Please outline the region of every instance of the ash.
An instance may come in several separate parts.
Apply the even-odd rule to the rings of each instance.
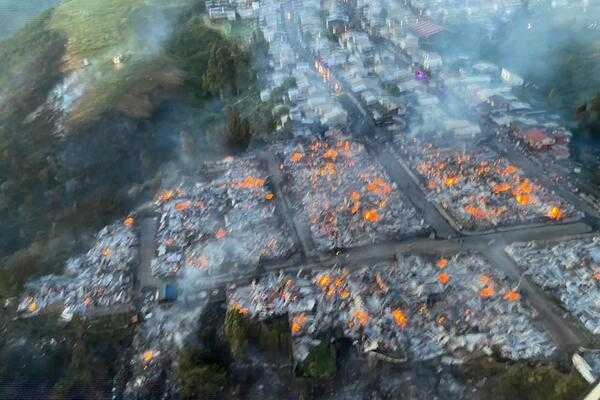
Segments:
[[[311,347],[319,343],[321,333],[339,330],[365,351],[395,362],[420,361],[438,358],[447,363],[460,363],[471,354],[478,352],[491,354],[496,351],[506,358],[515,359],[548,358],[556,351],[547,333],[533,323],[534,314],[510,283],[479,256],[459,253],[449,259],[410,255],[399,256],[398,261],[368,266],[352,271],[342,268],[335,268],[303,275],[271,274],[247,287],[241,287],[228,292],[228,306],[251,318],[265,319],[271,316],[288,314],[294,342],[294,356],[299,362],[308,356]]]
[[[570,313],[577,317],[588,330],[594,334],[600,333],[600,305],[598,301],[600,297],[600,236],[590,236],[559,242],[539,242],[515,243],[507,247],[507,251],[526,273],[540,286],[554,295]]]
[[[328,250],[369,244],[384,240],[390,240],[425,233],[429,228],[409,201],[402,195],[378,162],[368,155],[363,146],[353,141],[336,131],[330,131],[328,138],[309,141],[298,141],[279,150],[283,171],[291,192],[290,197],[299,217],[309,221],[311,237],[319,250]]]
[[[86,254],[68,260],[65,267],[65,274],[61,276],[53,275],[48,275],[29,282],[26,286],[26,295],[19,305],[18,310],[31,315],[38,314],[54,307],[63,308],[62,317],[67,320],[72,318],[74,314],[83,315],[89,315],[106,312],[114,312],[122,308],[129,308],[132,299],[133,279],[133,269],[138,259],[138,238],[131,226],[118,222],[102,229],[98,234],[94,245]]]
[[[276,200],[258,160],[254,158],[228,159],[207,166],[213,176],[202,182],[184,182],[174,189],[166,189],[160,194],[156,204],[156,210],[160,215],[160,223],[157,235],[158,248],[156,256],[152,263],[152,273],[162,278],[175,276],[187,268],[199,269],[204,275],[220,275],[228,273],[247,272],[261,261],[283,259],[295,252],[296,248],[290,228],[276,211]]]
[[[408,142],[398,143],[399,151],[409,160],[411,169],[418,174],[419,184],[429,200],[448,212],[458,228],[473,231],[480,231],[500,227],[538,223],[576,221],[584,215],[553,192],[549,191],[533,180],[528,178],[523,171],[489,148],[480,145],[475,148],[458,149],[454,147],[423,142],[415,138]]]
[[[173,364],[179,351],[185,343],[189,335],[198,330],[198,324],[199,318],[206,305],[206,300],[195,302],[190,304],[182,303],[166,306],[157,306],[149,310],[133,341],[132,357],[129,363],[132,371],[132,377],[127,383],[124,393],[124,399],[143,399],[151,395],[156,385],[161,385],[166,374],[166,392],[176,389]]]

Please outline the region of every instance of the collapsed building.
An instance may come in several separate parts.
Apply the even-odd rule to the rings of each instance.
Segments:
[[[328,250],[363,245],[383,240],[395,239],[427,232],[429,228],[408,200],[402,195],[378,162],[369,156],[362,145],[344,136],[338,131],[330,131],[326,140],[316,139],[309,141],[298,141],[277,150],[286,182],[289,187],[289,197],[294,207],[301,218],[310,222],[311,237],[319,250]]]
[[[163,190],[159,195],[156,204],[156,211],[161,215],[157,235],[157,252],[152,264],[153,274],[163,278],[176,276],[183,269],[197,269],[208,275],[250,272],[260,261],[282,259],[291,255],[296,249],[293,233],[276,208],[277,200],[270,186],[268,175],[263,171],[258,158],[229,158],[217,163],[207,164],[208,175],[204,181],[183,182],[175,188]]]
[[[560,242],[539,242],[515,243],[508,246],[506,250],[523,270],[528,275],[541,287],[548,291],[557,298],[566,309],[581,321],[585,328],[594,334],[600,333],[600,304],[598,300],[600,296],[600,236],[588,236]]]
[[[421,142],[418,138],[407,141],[397,141],[397,148],[402,157],[409,161],[410,166],[418,175],[419,182],[428,199],[448,211],[458,226],[462,229],[476,231],[506,226],[557,221],[576,220],[583,216],[573,206],[526,176],[521,169],[513,165],[494,151],[484,146],[473,148],[458,149]]]
[[[368,352],[373,352],[398,362],[409,360],[420,361],[443,357],[450,363],[459,363],[472,352],[491,353],[497,351],[504,357],[512,359],[543,358],[550,356],[556,350],[547,333],[532,322],[535,315],[522,299],[515,286],[478,255],[458,253],[449,258],[432,256],[398,255],[398,262],[386,262],[354,270],[335,268],[295,275],[270,273],[258,282],[228,291],[228,306],[249,317],[263,320],[276,315],[288,315],[293,342],[293,353],[296,360],[301,361],[307,357],[311,347],[317,344],[324,333],[338,331]]]
[[[28,314],[39,314],[48,308],[62,310],[62,318],[71,319],[73,315],[90,315],[102,309],[116,311],[117,307],[129,307],[132,299],[133,278],[133,269],[138,259],[138,238],[134,228],[135,221],[132,217],[128,217],[122,222],[117,222],[102,229],[97,235],[96,240],[91,249],[85,254],[72,258],[67,261],[63,275],[46,275],[26,283],[25,294],[17,309]]]

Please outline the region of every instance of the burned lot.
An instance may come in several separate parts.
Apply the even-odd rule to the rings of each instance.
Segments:
[[[347,248],[426,233],[430,229],[409,201],[402,195],[378,162],[368,155],[363,146],[338,133],[331,133],[325,140],[299,141],[278,151],[290,198],[298,217],[309,221],[311,237],[319,250],[330,250],[336,248]]]
[[[128,217],[122,222],[118,222],[106,227],[99,232],[92,247],[86,254],[72,258],[67,261],[63,275],[47,275],[27,283],[26,293],[17,309],[28,314],[36,314],[46,310],[57,308],[62,311],[63,318],[69,319],[75,314],[90,315],[97,311],[115,312],[121,307],[127,307],[131,305],[135,264],[138,260],[138,238],[134,228],[135,221],[133,217]]]
[[[174,188],[167,189],[160,193],[157,200],[157,210],[160,214],[160,222],[157,237],[157,256],[152,262],[153,274],[162,277],[176,276],[182,269],[189,268],[197,269],[211,275],[251,271],[244,269],[255,267],[260,261],[280,259],[290,256],[296,249],[293,233],[278,212],[276,205],[276,194],[269,188],[268,179],[258,160],[254,158],[229,159],[208,166],[209,172],[205,181],[184,182]]]
[[[579,238],[557,242],[539,242],[515,243],[507,247],[507,251],[526,274],[530,276],[540,286],[548,291],[559,300],[563,307],[580,320],[587,330],[594,334],[600,333],[600,307],[598,300],[600,293],[600,236],[587,236]]]
[[[266,319],[276,315],[288,315],[291,330],[294,340],[294,355],[297,360],[303,360],[324,332],[339,331],[362,347],[364,351],[372,351],[402,361],[407,359],[417,361],[447,356],[457,362],[473,352],[491,353],[496,349],[503,357],[514,359],[549,357],[556,349],[547,333],[533,322],[534,312],[521,297],[514,282],[510,282],[478,255],[460,253],[449,257],[401,255],[396,262],[385,262],[351,271],[343,268],[336,268],[312,272],[305,275],[270,274],[257,283],[230,291],[228,295],[229,307],[251,318]]]
[[[399,146],[401,156],[408,161],[410,168],[416,173],[421,187],[428,199],[447,211],[453,221],[461,230],[472,231],[484,231],[498,227],[577,220],[583,216],[573,206],[525,175],[523,171],[492,150],[484,146],[472,147],[467,146],[463,149],[421,142],[416,138]]]

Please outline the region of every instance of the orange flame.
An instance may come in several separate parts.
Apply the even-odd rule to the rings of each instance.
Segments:
[[[336,169],[335,165],[331,162],[326,162],[325,165],[320,168],[319,173],[320,176],[324,176],[329,175],[329,176],[337,174],[336,173]]]
[[[529,194],[533,192],[533,188],[531,183],[529,179],[525,179],[519,183],[514,189],[513,192],[515,195],[520,194]]]
[[[306,320],[306,317],[304,313],[303,313],[293,317],[291,327],[291,332],[294,336],[295,335],[299,333]]]
[[[511,190],[512,187],[510,183],[502,182],[504,183],[499,183],[493,186],[492,188],[492,192],[496,194],[502,193]]]
[[[520,205],[528,205],[532,203],[532,197],[528,194],[517,194],[515,197],[516,202]]]
[[[294,154],[293,152],[290,158],[292,162],[298,162],[302,160],[303,156],[303,154],[299,152],[294,152]]]
[[[451,187],[457,185],[460,179],[458,176],[448,176],[450,177],[446,177],[444,181],[444,185],[447,187]]]
[[[367,184],[367,190],[375,194],[381,195],[385,195],[391,193],[392,189],[389,183],[388,183],[383,179],[381,178],[377,178]]]
[[[443,272],[438,274],[438,282],[442,284],[442,285],[446,285],[449,281],[449,275]]]
[[[368,314],[365,310],[359,309],[354,311],[353,311],[352,315],[354,320],[358,322],[361,327],[365,327],[368,323],[369,319],[369,315]]]
[[[274,198],[274,194],[272,193],[267,193],[264,198],[269,201],[273,199]]]
[[[437,267],[441,269],[442,269],[446,268],[448,264],[448,260],[445,258],[441,258],[436,261],[436,263]]]
[[[191,201],[183,201],[175,204],[175,209],[178,211],[183,211],[187,210],[192,207],[192,205]]]
[[[101,253],[101,255],[104,257],[110,257],[112,255],[112,251],[108,247],[104,247]]]
[[[376,209],[369,209],[364,212],[363,215],[364,220],[371,222],[375,222],[379,221],[380,217]]]
[[[521,296],[520,295],[517,291],[513,290],[509,290],[504,294],[503,299],[510,302],[515,302],[519,300]]]
[[[329,275],[327,274],[322,274],[317,277],[317,284],[323,288],[324,288],[330,285],[331,281],[331,279]]]
[[[495,290],[493,287],[489,286],[480,290],[479,294],[481,298],[489,298],[495,295]]]
[[[247,176],[242,180],[235,183],[234,186],[244,189],[255,189],[261,187],[265,184],[265,179],[260,178],[251,176]]]
[[[244,315],[248,314],[249,311],[248,308],[244,307],[237,303],[233,303],[231,306],[231,309],[237,311],[239,314]]]
[[[406,327],[408,323],[408,319],[404,312],[399,309],[394,309],[392,312],[392,316],[396,325],[400,327],[400,328],[404,328]]]
[[[166,190],[168,191],[163,191],[159,196],[158,200],[161,202],[166,202],[170,200],[174,197],[174,191],[170,190]]]
[[[146,351],[142,354],[142,359],[144,363],[148,363],[152,361],[154,359],[155,355],[154,351],[150,350]]]
[[[517,168],[513,165],[510,164],[505,167],[505,168],[498,171],[498,173],[502,176],[512,175],[513,174],[517,172]]]
[[[133,217],[132,216],[128,216],[123,222],[123,224],[127,227],[132,227],[134,225],[135,221]]]
[[[31,313],[33,313],[37,311],[38,307],[36,302],[32,300],[29,304],[28,303],[27,310]]]
[[[224,228],[219,228],[215,233],[215,238],[220,239],[224,238],[226,236],[227,232]]]
[[[547,217],[554,220],[559,220],[563,218],[563,212],[559,207],[553,206],[548,210]]]
[[[466,212],[474,218],[477,219],[483,219],[487,218],[487,213],[483,209],[476,207],[472,205],[465,205],[464,208],[465,212]]]
[[[360,206],[360,193],[355,191],[350,193],[350,198],[353,203],[350,210],[351,210],[351,213],[354,214],[359,210]]]
[[[323,157],[326,158],[330,159],[334,159],[336,158],[338,154],[336,150],[334,149],[329,149],[324,153]]]

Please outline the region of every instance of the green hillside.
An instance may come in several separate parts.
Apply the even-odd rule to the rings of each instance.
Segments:
[[[60,265],[61,256],[52,254],[47,245],[48,239],[71,241],[87,229],[94,229],[119,216],[138,201],[131,193],[150,193],[158,170],[163,163],[177,159],[181,132],[183,128],[193,136],[188,142],[200,145],[225,142],[213,138],[222,135],[225,122],[225,107],[241,98],[256,98],[254,87],[255,75],[250,66],[249,53],[237,40],[207,26],[204,22],[204,2],[195,0],[66,0],[34,19],[8,39],[0,43],[0,216],[7,234],[0,237],[0,265],[9,270],[13,267],[29,271],[28,275]],[[189,116],[176,122],[177,128],[169,127],[173,118],[164,110]],[[215,149],[188,149],[190,153],[210,155]],[[129,191],[134,184],[141,185],[142,191]],[[120,63],[113,62],[114,57],[120,57]],[[225,74],[219,73],[226,66]]]

